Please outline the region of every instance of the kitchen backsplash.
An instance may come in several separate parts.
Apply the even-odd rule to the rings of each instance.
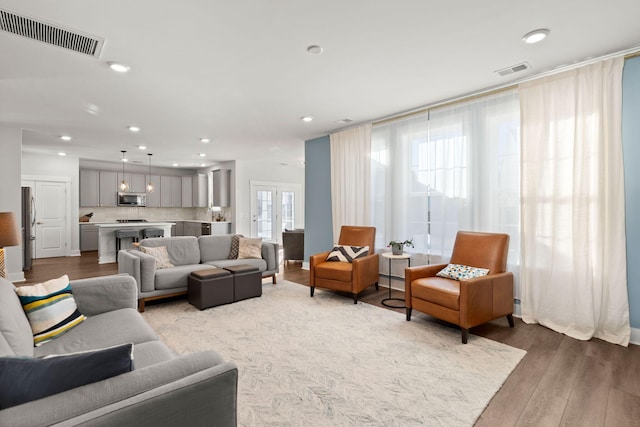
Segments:
[[[89,222],[110,222],[119,219],[145,219],[150,221],[155,220],[189,220],[212,221],[212,216],[217,214],[217,212],[213,212],[206,208],[159,208],[137,207],[95,207],[91,208],[79,208],[79,218],[89,213],[94,212]],[[224,217],[226,221],[230,221],[229,214],[229,208],[222,208],[220,214]]]

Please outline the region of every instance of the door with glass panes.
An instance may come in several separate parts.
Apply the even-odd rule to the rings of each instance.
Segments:
[[[276,242],[281,242],[281,235],[284,230],[296,228],[301,222],[302,218],[301,186],[298,184],[251,182],[251,189],[252,237],[259,237],[264,240]]]

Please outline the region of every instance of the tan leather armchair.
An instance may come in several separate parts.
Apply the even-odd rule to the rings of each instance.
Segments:
[[[473,327],[503,316],[507,317],[510,327],[514,327],[513,316],[513,274],[505,271],[510,237],[506,234],[483,233],[459,231],[457,235],[450,263],[489,269],[487,276],[457,281],[436,276],[447,264],[410,267],[405,269],[405,278],[406,320],[410,321],[413,308],[429,315],[460,326],[462,335],[462,343],[467,344],[469,328]]]
[[[376,227],[354,226],[342,226],[338,243],[339,245],[364,246],[369,246],[368,255],[360,258],[354,259],[352,263],[344,262],[326,262],[329,251],[310,256],[310,295],[312,298],[316,287],[352,293],[355,305],[359,293],[366,288],[374,284],[378,290],[379,264],[379,256],[375,252],[374,244]]]

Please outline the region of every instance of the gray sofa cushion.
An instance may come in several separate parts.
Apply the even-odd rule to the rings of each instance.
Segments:
[[[232,235],[208,235],[198,237],[198,242],[200,249],[200,260],[204,263],[212,261],[228,259],[231,248]]]
[[[0,278],[0,329],[3,339],[0,339],[0,355],[34,356],[34,344],[32,330],[16,293],[14,285],[4,278]]]
[[[161,341],[150,341],[143,343],[134,345],[134,368],[139,369],[159,363],[170,360],[176,357],[175,353]]]
[[[127,308],[112,311],[89,317],[82,323],[54,340],[46,343],[39,347],[35,348],[34,355],[38,357],[51,354],[61,354],[98,349],[129,342],[136,344],[159,339],[153,330],[143,319],[135,309]]]
[[[212,268],[208,265],[204,264],[192,264],[190,265],[183,265],[165,269],[156,270],[155,277],[155,290],[161,290],[172,289],[182,287],[187,287],[188,282],[187,279],[191,271],[202,270]]]
[[[187,265],[200,263],[200,250],[197,238],[193,236],[182,236],[180,237],[143,239],[140,243],[141,246],[148,247],[156,247],[165,246],[171,260],[171,263],[175,266]]]

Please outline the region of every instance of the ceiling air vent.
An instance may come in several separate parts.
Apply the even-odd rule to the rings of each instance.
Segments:
[[[505,76],[525,70],[531,68],[530,64],[528,62],[525,62],[499,70],[494,71],[501,76]]]
[[[78,31],[47,23],[22,15],[17,14],[6,10],[0,9],[0,30],[5,31],[31,39],[68,49],[98,58],[101,52],[104,43],[104,39],[82,33]]]
[[[349,118],[346,118],[339,120],[335,123],[342,124],[346,124],[352,122],[353,120]]]

